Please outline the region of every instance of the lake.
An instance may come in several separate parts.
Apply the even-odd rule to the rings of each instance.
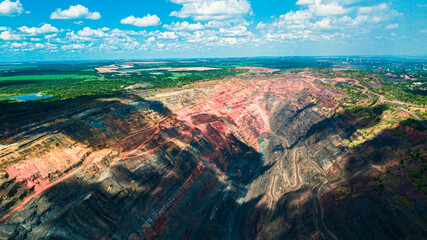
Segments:
[[[24,102],[38,100],[48,98],[53,96],[41,96],[38,94],[30,94],[28,95],[24,95],[8,97],[0,97],[0,99],[12,99],[19,100]]]

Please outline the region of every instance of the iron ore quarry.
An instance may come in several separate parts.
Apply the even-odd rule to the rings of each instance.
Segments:
[[[0,149],[0,239],[426,239],[427,199],[409,178],[399,174],[407,168],[420,169],[419,161],[401,163],[399,156],[406,153],[408,146],[414,149],[425,149],[426,131],[402,121],[411,117],[411,113],[390,104],[378,94],[375,103],[369,99],[360,99],[359,105],[365,108],[365,114],[342,107],[349,99],[348,94],[334,87],[346,81],[358,86],[362,84],[348,76],[334,77],[308,69],[292,72],[259,67],[242,67],[243,74],[207,81],[199,81],[181,87],[152,90],[130,87],[128,93],[113,97],[105,97],[100,104],[60,111],[53,117],[40,121],[32,119],[4,132]],[[360,86],[360,90],[372,97],[376,95]],[[396,119],[396,123],[384,120]]]

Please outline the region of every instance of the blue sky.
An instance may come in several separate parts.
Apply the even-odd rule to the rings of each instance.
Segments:
[[[339,55],[427,55],[427,0],[372,0],[368,1],[354,0],[119,0],[36,0],[0,0],[0,61],[76,60],[97,59],[193,58],[263,56],[316,56]]]

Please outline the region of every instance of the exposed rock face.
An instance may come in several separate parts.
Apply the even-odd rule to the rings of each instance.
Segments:
[[[338,105],[333,99],[343,97],[338,93],[314,84],[312,79],[303,79],[293,75],[277,75],[271,79],[260,76],[249,76],[222,82],[198,83],[193,90],[158,95],[160,99],[143,100],[128,96],[94,108],[74,113],[71,117],[36,127],[26,135],[16,136],[15,144],[1,150],[0,189],[0,238],[23,239],[51,238],[56,239],[199,239],[355,239],[378,238],[400,239],[425,237],[425,224],[413,210],[392,210],[395,204],[387,194],[382,195],[359,183],[367,177],[369,156],[374,152],[381,153],[382,146],[368,146],[374,150],[360,153],[339,146],[340,141],[349,137],[357,125],[352,118],[344,113],[337,113]],[[331,191],[344,182],[353,186],[354,196],[337,200]],[[425,206],[417,204],[418,212],[426,211]]]

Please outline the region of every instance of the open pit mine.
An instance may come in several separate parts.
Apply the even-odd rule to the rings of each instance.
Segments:
[[[255,72],[215,81],[199,82],[177,89],[158,90],[153,95],[140,91],[109,99],[104,99],[103,103],[87,109],[77,109],[59,113],[56,118],[24,125],[8,136],[7,143],[0,146],[0,239],[426,239],[426,221],[425,195],[412,193],[411,205],[405,207],[387,192],[376,191],[372,181],[383,171],[375,165],[401,146],[399,138],[384,131],[357,148],[348,147],[343,142],[369,123],[339,107],[339,103],[348,96],[324,86],[308,72],[271,74],[262,74],[262,68]]]

